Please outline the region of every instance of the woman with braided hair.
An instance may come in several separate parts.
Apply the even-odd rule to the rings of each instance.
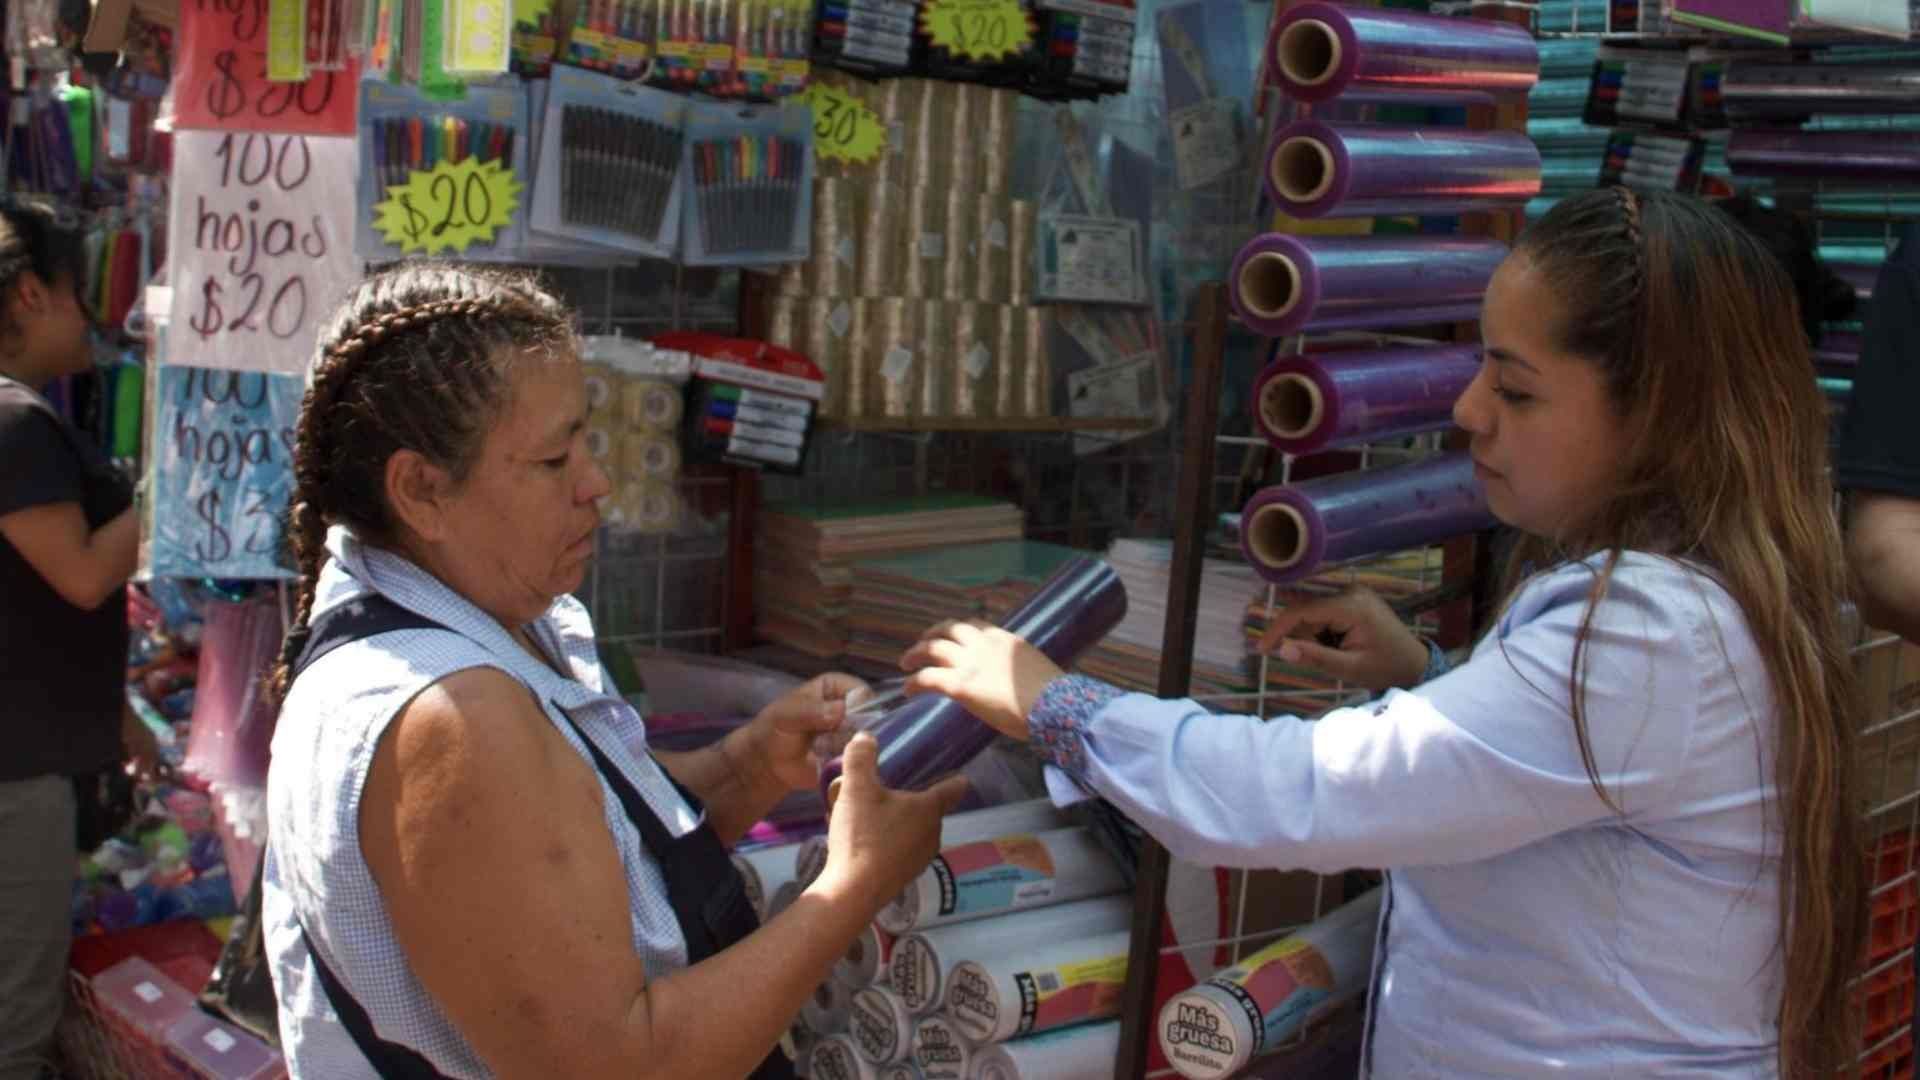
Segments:
[[[940,816],[958,800],[957,782],[912,795],[880,786],[871,736],[854,738],[830,825],[828,869],[791,906],[760,927],[725,849],[788,792],[815,782],[814,738],[839,729],[853,678],[829,674],[797,688],[708,751],[645,754],[643,725],[598,665],[590,621],[576,600],[609,481],[585,449],[586,391],[566,309],[527,279],[448,265],[414,263],[364,281],[321,335],[298,425],[290,538],[300,574],[296,624],[275,679],[284,701],[273,743],[262,921],[293,1076],[789,1077],[793,1068],[777,1044],[804,1002],[874,914],[935,854]]]
[[[1062,673],[1022,640],[987,626],[937,626],[903,658],[911,691],[946,692],[1119,807],[1183,859],[1203,864],[1389,871],[1374,964],[1366,1071],[1379,1077],[1826,1077],[1850,1074],[1861,1047],[1846,986],[1864,952],[1866,866],[1853,779],[1853,685],[1840,613],[1847,581],[1826,467],[1827,419],[1789,277],[1763,244],[1719,210],[1691,197],[1608,189],[1564,200],[1523,234],[1485,293],[1483,369],[1454,407],[1494,515],[1523,533],[1506,603],[1469,658],[1453,668],[1368,591],[1289,604],[1262,645],[1384,696],[1307,722],[1212,715],[1191,701],[1163,701]]]
[[[124,697],[127,655],[125,584],[135,569],[138,528],[131,487],[96,445],[50,406],[40,393],[53,379],[90,370],[89,319],[77,293],[84,283],[80,235],[48,205],[12,201],[0,207],[0,705],[5,752],[0,752],[0,1080],[28,1080],[51,1073],[46,1058],[65,997],[77,815],[83,812],[76,780],[118,767],[129,750],[150,765],[155,753],[151,734],[132,718]]]

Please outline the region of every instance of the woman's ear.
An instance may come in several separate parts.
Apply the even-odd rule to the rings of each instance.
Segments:
[[[16,315],[38,315],[46,309],[51,299],[51,286],[30,269],[19,274],[6,300],[11,312]]]
[[[394,452],[388,460],[384,473],[387,501],[398,524],[419,539],[429,543],[442,543],[450,537],[451,521],[447,506],[448,500],[453,493],[452,479],[445,471],[414,450],[402,449]]]

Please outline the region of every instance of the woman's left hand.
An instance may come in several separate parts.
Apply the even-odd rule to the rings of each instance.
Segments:
[[[1004,735],[1023,740],[1029,736],[1028,717],[1041,692],[1064,672],[1029,642],[997,626],[976,622],[945,622],[933,628],[902,656],[901,667],[912,673],[904,687],[909,694],[931,691],[944,694]]]
[[[849,674],[825,673],[793,689],[766,706],[740,732],[743,742],[739,766],[769,777],[784,790],[811,788],[817,784],[821,760],[813,753],[816,737],[837,733],[845,720],[847,695],[868,689],[865,683]]]

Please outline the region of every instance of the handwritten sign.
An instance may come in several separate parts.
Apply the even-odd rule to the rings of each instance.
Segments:
[[[464,253],[472,243],[491,243],[497,231],[510,226],[520,201],[521,183],[497,161],[482,162],[470,156],[457,163],[442,160],[431,170],[412,170],[406,184],[389,186],[387,198],[373,206],[374,222],[384,241],[406,253],[436,254],[448,250]]]
[[[169,225],[172,358],[196,366],[303,374],[312,354],[317,328],[360,275],[352,249],[352,216],[334,211],[354,204],[357,153],[354,139],[247,133],[177,132]]]
[[[181,41],[173,90],[177,129],[206,129],[316,135],[353,135],[359,62],[350,58],[340,70],[313,72],[301,82],[273,82],[268,79],[269,0],[182,0],[180,5]]]
[[[152,497],[151,570],[157,576],[240,578],[281,578],[291,576],[283,561],[282,526],[292,487],[292,449],[304,385],[299,377],[164,364],[158,369],[152,441]]]
[[[990,62],[1021,53],[1031,45],[1033,33],[1029,17],[1018,0],[928,0],[921,10],[922,25],[932,44],[969,60]]]
[[[813,113],[816,153],[820,158],[862,164],[874,162],[886,147],[888,130],[873,110],[859,98],[827,85],[816,83],[806,91],[805,97]]]

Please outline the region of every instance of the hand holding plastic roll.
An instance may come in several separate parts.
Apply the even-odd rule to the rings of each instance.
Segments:
[[[1270,443],[1287,454],[1304,455],[1327,448],[1440,430],[1450,426],[1452,407],[1480,369],[1480,347],[1461,345],[1379,350],[1363,350],[1287,355],[1273,360],[1256,379],[1253,392],[1255,422]]]
[[[1314,575],[1325,565],[1376,553],[1420,547],[1495,524],[1467,453],[1449,453],[1412,464],[1357,471],[1261,490],[1241,513],[1241,548],[1249,564],[1271,583],[1284,584]]]
[[[1492,239],[1421,236],[1294,236],[1270,232],[1254,238],[1235,256],[1230,272],[1229,301],[1237,317],[1256,333],[1276,338],[1306,331],[1379,328],[1477,319],[1486,285],[1509,249]]]
[[[1070,667],[1082,652],[1105,637],[1126,614],[1126,589],[1112,569],[1096,557],[1079,556],[1066,563],[1002,623],[1003,628],[1024,639],[1062,668]],[[995,732],[947,697],[924,693],[894,710],[871,730],[880,745],[878,773],[888,788],[917,790],[959,769],[994,742]],[[841,771],[838,758],[822,769],[821,789],[824,793]]]
[[[1520,27],[1492,21],[1432,16],[1401,11],[1343,6],[1316,0],[1290,8],[1277,19],[1269,44],[1268,65],[1289,97],[1311,103],[1330,101],[1454,104],[1491,104],[1498,95],[1524,92],[1538,81],[1539,51],[1531,33]]]
[[[1270,145],[1264,173],[1266,192],[1285,213],[1302,218],[1443,214],[1496,208],[1530,200],[1541,191],[1541,155],[1526,133],[1368,124],[1331,124],[1301,119],[1276,132]]]

